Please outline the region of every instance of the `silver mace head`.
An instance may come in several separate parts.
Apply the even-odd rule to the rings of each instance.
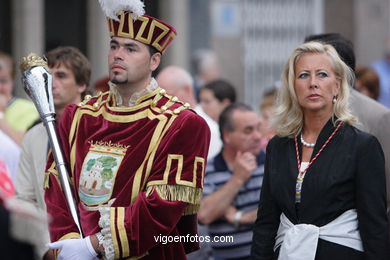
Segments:
[[[26,92],[30,97],[34,103],[43,122],[53,121],[55,113],[52,92],[52,76],[49,71],[46,60],[45,60],[36,54],[30,53],[27,57],[23,57],[21,61],[20,66],[22,73],[22,80],[24,84],[24,88]]]

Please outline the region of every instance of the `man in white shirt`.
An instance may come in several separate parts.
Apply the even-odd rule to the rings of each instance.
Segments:
[[[88,59],[77,49],[73,47],[59,47],[48,52],[45,56],[48,60],[48,64],[53,78],[52,84],[53,92],[53,97],[56,115],[56,120],[59,121],[63,111],[68,104],[78,104],[80,103],[89,83],[91,71]],[[16,198],[27,202],[31,204],[36,208],[38,212],[44,212],[46,215],[46,206],[44,200],[44,176],[49,146],[48,136],[43,123],[39,123],[26,132],[22,145],[22,149],[18,173],[16,180]],[[37,237],[36,240],[42,239],[38,244],[40,246],[35,250],[40,258],[47,252],[46,243],[50,242],[48,229],[42,238]]]
[[[164,88],[167,92],[170,95],[178,97],[178,99],[189,104],[194,111],[204,119],[207,123],[210,129],[211,135],[210,143],[208,155],[208,159],[212,158],[221,150],[222,146],[222,142],[220,136],[218,124],[205,113],[202,108],[199,104],[197,104],[194,92],[193,81],[194,83],[192,76],[185,70],[177,66],[168,66],[161,71],[158,75],[156,79],[160,87]]]

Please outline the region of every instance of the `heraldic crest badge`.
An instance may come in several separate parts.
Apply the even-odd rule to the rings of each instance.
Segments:
[[[90,142],[89,151],[84,160],[79,182],[79,195],[81,200],[87,205],[97,205],[105,203],[110,199],[116,175],[122,160],[126,153],[127,147],[117,144],[113,144],[110,142],[95,142],[97,143]]]

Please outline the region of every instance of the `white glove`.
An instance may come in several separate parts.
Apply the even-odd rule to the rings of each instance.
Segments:
[[[80,259],[87,260],[93,260],[98,259],[97,254],[94,249],[91,243],[89,236],[83,239],[68,239],[55,242],[46,245],[51,249],[57,249],[61,250],[58,256],[57,260],[76,260]]]

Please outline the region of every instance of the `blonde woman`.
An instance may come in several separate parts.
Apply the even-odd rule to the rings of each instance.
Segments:
[[[359,130],[352,125],[357,120],[348,110],[349,85],[353,79],[353,74],[346,64],[342,61],[332,46],[316,42],[309,42],[299,46],[292,54],[286,63],[282,76],[282,83],[275,112],[274,123],[277,134],[268,144],[266,156],[265,173],[260,200],[257,220],[255,224],[252,251],[252,259],[300,259],[304,260],[341,259],[389,259],[388,250],[388,227],[386,213],[386,196],[384,158],[381,146],[375,137]]]

